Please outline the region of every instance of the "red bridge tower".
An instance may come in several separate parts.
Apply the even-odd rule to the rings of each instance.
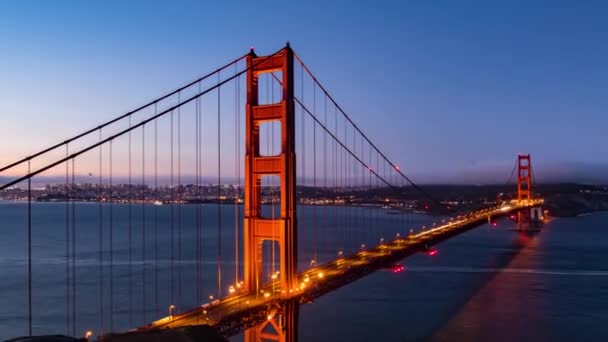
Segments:
[[[262,278],[263,260],[263,241],[270,241],[278,244],[280,269],[279,278],[280,290],[286,294],[297,286],[297,235],[296,212],[296,178],[294,88],[294,73],[293,52],[288,43],[285,48],[274,55],[261,57],[256,56],[252,50],[247,59],[246,145],[244,207],[245,212],[244,227],[244,289],[252,293],[259,293],[264,282]],[[269,315],[267,323],[245,331],[245,342],[261,341],[294,341],[297,335],[296,327],[297,311],[290,307],[281,314]],[[262,187],[262,176],[278,176],[280,184],[280,218],[274,219],[263,217],[261,211]],[[281,73],[282,97],[281,102],[259,105],[258,80],[260,75],[272,72]],[[279,122],[281,134],[281,149],[278,155],[264,157],[260,152],[260,124],[273,121]]]

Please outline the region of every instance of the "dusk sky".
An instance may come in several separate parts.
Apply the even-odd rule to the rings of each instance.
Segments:
[[[0,3],[0,164],[5,164],[132,109],[191,80],[244,53],[252,46],[261,54],[274,52],[288,41],[351,116],[384,152],[421,181],[476,181],[480,174],[495,180],[507,178],[517,153],[531,153],[540,177],[604,181],[608,180],[608,39],[608,3],[601,1],[369,1],[353,6],[354,1],[249,1],[245,2],[227,1],[4,1]]]

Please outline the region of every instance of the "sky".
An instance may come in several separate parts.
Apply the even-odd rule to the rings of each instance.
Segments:
[[[341,105],[387,155],[423,183],[497,181],[508,176],[517,153],[531,153],[539,180],[571,180],[608,183],[608,20],[608,2],[597,1],[279,1],[6,1],[0,2],[0,159],[2,165],[126,112],[209,71],[254,47],[261,54],[274,52],[288,41]]]

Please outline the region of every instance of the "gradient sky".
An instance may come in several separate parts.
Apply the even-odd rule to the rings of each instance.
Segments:
[[[608,1],[386,1],[323,1],[1,1],[0,8],[0,165],[128,111],[246,52],[251,45],[261,54],[275,51],[288,41],[355,120],[390,157],[423,181],[462,179],[468,170],[472,182],[480,174],[497,173],[496,179],[506,178],[517,152],[531,152],[537,169],[548,178],[566,172],[584,179],[588,174],[603,177],[608,167]]]

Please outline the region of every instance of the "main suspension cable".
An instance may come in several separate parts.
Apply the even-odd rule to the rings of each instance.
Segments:
[[[138,112],[152,105],[155,105],[162,101],[191,86],[208,78],[238,62],[247,56],[249,54],[246,54],[228,63],[205,75],[171,92],[147,103],[131,111],[116,118],[103,123],[93,128],[83,132],[50,147],[23,158],[15,162],[0,168],[0,172],[3,172],[14,167],[51,151],[88,135],[98,130],[129,117]]]

